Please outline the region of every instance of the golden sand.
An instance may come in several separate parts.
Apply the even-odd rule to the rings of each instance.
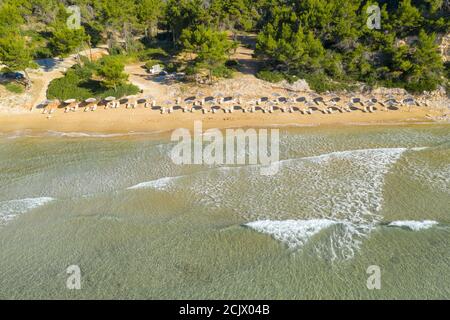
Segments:
[[[169,131],[179,128],[185,128],[192,129],[194,121],[201,120],[205,129],[212,128],[233,128],[283,126],[347,125],[352,124],[387,124],[410,123],[432,122],[429,117],[443,114],[438,110],[426,108],[414,108],[410,111],[406,109],[394,111],[380,111],[373,113],[365,113],[358,111],[346,113],[322,114],[318,112],[308,115],[304,115],[298,112],[290,113],[284,113],[277,111],[271,114],[264,114],[259,111],[255,113],[244,113],[238,110],[231,114],[222,112],[203,114],[199,111],[192,113],[184,113],[178,110],[171,114],[162,114],[158,111],[143,108],[131,109],[119,108],[121,109],[99,109],[93,112],[80,111],[65,113],[61,109],[51,115],[43,114],[37,110],[28,113],[14,114],[0,114],[0,131],[5,132],[20,130],[46,131],[75,132],[115,133],[134,132],[160,132]]]

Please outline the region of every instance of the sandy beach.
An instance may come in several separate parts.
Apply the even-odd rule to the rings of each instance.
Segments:
[[[63,109],[59,110],[50,116],[37,110],[31,112],[15,114],[0,114],[0,132],[10,132],[24,130],[30,130],[38,132],[47,131],[74,132],[115,133],[134,132],[165,132],[180,128],[192,129],[194,121],[202,120],[204,129],[213,128],[236,128],[282,126],[294,126],[342,125],[361,124],[388,124],[433,122],[430,117],[442,116],[442,112],[437,109],[414,108],[410,111],[406,110],[401,110],[385,112],[365,113],[358,111],[346,113],[322,114],[318,112],[309,115],[305,115],[298,112],[290,113],[284,113],[277,111],[271,114],[259,112],[250,114],[237,111],[231,114],[220,112],[213,114],[204,114],[200,112],[190,113],[184,113],[177,111],[171,114],[162,114],[158,111],[141,108],[133,109],[119,108],[121,109],[100,109],[94,112],[81,112],[83,111],[64,113]]]

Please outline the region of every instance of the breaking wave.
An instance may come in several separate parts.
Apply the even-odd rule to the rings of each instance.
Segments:
[[[127,189],[150,188],[167,191],[191,193],[191,199],[204,207],[229,210],[247,221],[247,226],[259,231],[269,233],[275,238],[284,242],[291,248],[297,248],[303,244],[314,234],[333,225],[327,234],[326,241],[322,241],[317,251],[331,259],[350,259],[354,257],[362,242],[383,219],[382,210],[384,200],[383,195],[385,178],[391,168],[405,152],[417,152],[426,148],[386,148],[339,151],[313,156],[283,160],[277,163],[280,169],[276,176],[261,176],[259,165],[220,167],[193,173],[185,176],[167,177],[138,184]]]
[[[44,205],[56,199],[49,197],[41,197],[39,198],[30,198],[14,200],[4,201],[0,202],[0,225],[4,225],[16,218],[21,214],[25,213],[36,208]]]
[[[50,137],[73,138],[116,138],[132,136],[138,136],[153,135],[160,134],[165,132],[164,130],[147,132],[136,132],[114,133],[100,133],[78,132],[72,132],[48,131],[41,133],[37,133],[30,130],[20,130],[4,135],[7,139],[30,138]]]
[[[267,220],[251,222],[244,225],[259,232],[271,235],[275,239],[284,243],[287,244],[290,249],[296,249],[304,245],[310,238],[324,229],[336,224],[338,222],[325,219],[317,219],[315,220],[297,220],[275,221]]]
[[[394,221],[388,224],[389,227],[396,227],[408,229],[413,231],[417,231],[429,229],[436,225],[438,225],[438,221],[428,220],[421,221],[407,220],[403,220],[401,221]]]
[[[151,188],[161,190],[165,190],[172,182],[182,177],[183,176],[179,176],[177,177],[166,177],[158,179],[140,183],[130,187],[126,189],[129,190],[142,189]]]

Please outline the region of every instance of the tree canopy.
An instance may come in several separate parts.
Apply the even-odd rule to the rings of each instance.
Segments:
[[[324,82],[365,82],[373,85],[400,86],[417,91],[435,89],[438,85],[446,83],[444,67],[439,55],[437,41],[450,30],[450,3],[446,0],[283,0],[107,0],[0,0],[0,34],[2,40],[3,64],[7,59],[12,66],[10,55],[16,50],[16,64],[21,66],[28,57],[37,58],[74,53],[89,45],[108,44],[111,53],[130,54],[156,48],[161,42],[170,43],[175,52],[183,50],[194,53],[196,65],[222,67],[239,34],[257,34],[256,54],[264,63],[263,68],[265,72],[276,72],[286,78],[316,76]],[[71,5],[79,6],[81,14],[81,28],[76,30],[69,29],[65,24],[67,17],[66,8]],[[367,28],[368,8],[372,5],[379,5],[381,16],[381,29]]]

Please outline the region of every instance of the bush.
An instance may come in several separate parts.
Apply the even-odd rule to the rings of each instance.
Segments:
[[[53,54],[51,50],[47,47],[38,47],[34,50],[33,55],[33,57],[36,59],[45,59],[52,58],[53,56]]]
[[[273,83],[277,83],[280,82],[285,79],[284,75],[280,72],[270,71],[266,70],[262,70],[264,71],[261,71],[256,74],[257,78]]]
[[[149,48],[138,53],[137,55],[139,59],[139,60],[144,61],[151,59],[161,59],[168,56],[167,52],[164,49],[160,48]]]
[[[404,86],[407,91],[417,93],[421,93],[425,91],[433,91],[437,89],[440,83],[439,79],[438,79],[431,77],[428,77],[424,78],[419,81],[415,81],[408,83]]]
[[[233,71],[225,66],[221,66],[214,68],[212,71],[213,76],[221,78],[231,78],[233,74]]]
[[[187,74],[185,75],[191,76],[195,75],[199,72],[199,68],[195,65],[193,64],[191,64],[187,66],[186,67],[184,71]]]
[[[96,64],[91,63],[82,67],[78,66],[78,65],[68,70],[66,74],[63,78],[55,79],[50,84],[47,93],[48,99],[58,99],[63,101],[69,99],[76,99],[80,101],[93,97],[99,99],[109,96],[113,96],[120,98],[125,96],[134,95],[140,92],[139,88],[131,84],[127,84],[117,85],[117,90],[105,88],[100,81],[90,79],[93,73],[93,70],[97,68]]]
[[[9,83],[5,85],[5,88],[9,91],[16,94],[20,94],[24,92],[25,90],[23,86],[19,84],[15,83]]]
[[[327,91],[338,91],[349,90],[352,88],[349,84],[342,82],[338,82],[334,81],[322,73],[315,73],[311,74],[300,74],[298,78],[302,78],[306,80],[311,89],[319,93]]]
[[[172,73],[178,72],[179,68],[180,68],[180,64],[179,63],[175,63],[171,62],[167,64],[165,68],[167,72]]]

